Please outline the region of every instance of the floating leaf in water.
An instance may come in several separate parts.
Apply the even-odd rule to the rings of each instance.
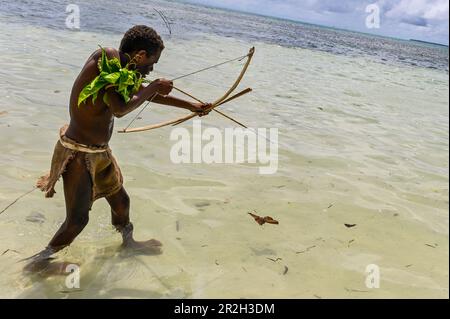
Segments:
[[[252,213],[247,213],[251,216],[252,216],[259,225],[262,225],[266,223],[273,224],[279,224],[279,222],[278,221],[273,219],[272,217],[268,216],[262,217]]]

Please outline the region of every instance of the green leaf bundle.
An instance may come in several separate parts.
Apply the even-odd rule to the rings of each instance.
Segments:
[[[130,100],[132,95],[138,91],[144,80],[141,75],[137,70],[130,70],[128,67],[130,63],[129,63],[124,67],[121,66],[120,60],[115,57],[111,59],[108,58],[104,49],[101,46],[102,52],[102,56],[98,63],[100,74],[84,87],[80,93],[78,99],[78,106],[92,96],[92,101],[94,104],[98,96],[99,91],[103,88],[115,87],[115,91],[123,98],[126,103]],[[103,99],[106,104],[106,95],[105,93]]]

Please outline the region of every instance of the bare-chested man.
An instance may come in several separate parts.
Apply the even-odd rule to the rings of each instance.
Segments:
[[[60,128],[60,138],[55,147],[50,173],[38,180],[38,187],[46,193],[46,197],[53,197],[56,182],[62,175],[66,208],[66,219],[45,249],[33,257],[33,261],[47,260],[52,254],[71,244],[76,237],[88,223],[90,210],[93,202],[98,198],[105,197],[111,208],[112,224],[123,235],[123,247],[148,253],[159,253],[161,245],[159,241],[153,239],[145,242],[138,242],[133,239],[133,227],[129,217],[130,198],[122,185],[122,174],[108,146],[113,130],[115,117],[123,117],[157,94],[152,102],[188,109],[202,115],[208,104],[193,103],[168,95],[172,88],[172,82],[164,79],[157,79],[147,86],[142,86],[127,103],[112,87],[102,90],[93,104],[91,98],[78,106],[78,97],[83,88],[99,74],[98,63],[102,53],[100,48],[89,57],[73,86],[70,99],[70,124]],[[132,59],[136,63],[135,67],[144,77],[149,74],[159,59],[164,48],[163,42],[158,34],[150,27],[138,25],[127,31],[122,39],[119,50],[109,48],[105,49],[108,58],[118,57],[123,67]],[[107,94],[106,105],[103,98],[103,94]]]

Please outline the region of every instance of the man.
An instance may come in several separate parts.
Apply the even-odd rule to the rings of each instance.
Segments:
[[[74,83],[70,99],[70,124],[60,128],[60,139],[55,146],[50,173],[38,180],[37,186],[49,197],[53,197],[55,184],[62,175],[66,208],[66,219],[45,249],[33,257],[33,261],[47,260],[51,255],[69,245],[88,223],[90,210],[94,201],[104,196],[111,207],[112,223],[123,238],[123,247],[147,253],[160,253],[161,243],[154,239],[143,242],[133,240],[133,227],[129,217],[130,200],[122,184],[122,174],[108,146],[113,130],[114,118],[125,116],[148,100],[153,102],[187,109],[204,115],[209,104],[192,103],[169,95],[173,86],[171,81],[159,78],[147,86],[143,86],[131,96],[127,103],[114,87],[106,87],[100,91],[95,101],[88,99],[78,106],[78,98],[83,88],[99,75],[99,60],[102,54],[102,50],[97,50],[89,58]],[[125,33],[118,51],[111,48],[104,49],[109,59],[117,58],[124,67],[130,60],[130,69],[136,70],[144,77],[149,74],[159,59],[164,48],[163,42],[158,34],[150,27],[139,25],[133,27]]]

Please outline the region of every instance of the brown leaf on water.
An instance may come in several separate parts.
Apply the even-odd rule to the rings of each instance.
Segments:
[[[356,292],[363,293],[367,293],[370,291],[364,290],[353,289],[345,287],[344,287],[347,292]]]
[[[346,224],[348,223],[344,224],[347,228],[351,228],[356,226],[356,224]]]
[[[61,290],[58,292],[67,294],[70,293],[81,292],[84,290],[80,289],[73,289],[69,290]]]
[[[355,239],[353,239],[348,242],[348,247],[350,247],[350,246],[354,241],[355,243]]]
[[[279,224],[279,222],[271,217],[269,216],[262,217],[252,213],[247,213],[251,216],[252,216],[259,225],[262,225],[266,223],[271,224]]]
[[[316,247],[316,245],[312,245],[314,246],[311,246],[307,248],[306,249],[301,251],[297,251],[296,254],[299,254],[307,252],[312,249]]]
[[[2,256],[6,254],[8,252],[14,252],[20,254],[20,252],[16,250],[12,249],[8,249],[4,251],[1,255]]]

